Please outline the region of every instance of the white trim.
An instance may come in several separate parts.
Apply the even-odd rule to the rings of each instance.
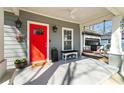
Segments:
[[[13,13],[12,9],[8,8],[10,9],[7,8],[4,8],[4,11]]]
[[[122,15],[118,10],[117,8],[113,7],[104,7],[114,15],[117,16]]]
[[[30,55],[30,50],[29,41],[30,43],[29,37],[30,33],[29,29],[29,25],[30,23],[43,25],[47,26],[47,61],[49,61],[49,24],[36,22],[32,21],[27,21],[27,48],[28,62],[29,62],[28,65],[30,62],[30,58],[29,53]]]
[[[85,35],[85,38],[90,38],[97,39],[101,39],[100,36],[96,36],[90,35]]]
[[[70,50],[74,50],[73,49],[74,44],[73,46],[74,39],[73,32],[74,30],[71,28],[62,27],[62,50],[64,50],[64,30],[70,30],[72,33],[72,40],[70,41],[72,41],[71,45],[72,49]]]
[[[19,9],[16,7],[12,7],[12,9],[13,13],[17,16],[19,16]]]
[[[84,39],[83,37],[84,42],[83,49],[85,46],[85,33],[84,35]]]
[[[82,34],[82,30],[80,28],[80,56],[83,51],[83,39],[82,41],[83,38]]]

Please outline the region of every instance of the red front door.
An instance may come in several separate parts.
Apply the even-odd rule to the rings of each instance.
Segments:
[[[47,26],[43,25],[42,26],[42,22],[41,24],[33,23],[29,23],[29,32],[30,30],[29,35],[29,39],[30,43],[29,41],[29,47],[30,47],[29,51],[30,55],[29,53],[30,58],[29,56],[30,60],[31,65],[33,63],[37,63],[42,62],[40,63],[46,62],[47,56],[47,32],[48,30]]]

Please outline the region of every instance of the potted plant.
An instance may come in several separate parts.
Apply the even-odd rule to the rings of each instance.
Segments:
[[[25,65],[26,67],[27,63],[27,59],[26,58],[22,58],[21,61],[21,63]]]
[[[21,61],[18,59],[16,59],[14,63],[16,68],[21,68]]]
[[[52,62],[58,61],[58,52],[57,48],[53,47],[51,50],[51,56]]]
[[[17,41],[21,43],[22,41],[23,43],[24,38],[25,37],[21,34],[17,34],[16,37]]]
[[[16,59],[14,63],[16,68],[20,69],[26,67],[27,63],[27,62],[26,58],[22,58],[24,59]]]

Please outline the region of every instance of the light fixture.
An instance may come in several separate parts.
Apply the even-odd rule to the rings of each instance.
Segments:
[[[56,25],[54,26],[53,26],[52,30],[53,28],[53,32],[57,32],[57,28],[58,29]]]
[[[16,29],[17,28],[21,28],[22,24],[21,20],[19,18],[18,16],[18,18],[15,22]]]

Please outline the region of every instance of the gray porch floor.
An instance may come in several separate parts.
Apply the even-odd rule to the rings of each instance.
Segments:
[[[34,85],[72,85],[77,84],[75,85],[82,84],[103,84],[108,83],[107,80],[109,80],[113,75],[117,73],[118,69],[108,65],[102,62],[100,62],[97,60],[90,58],[82,57],[75,60],[70,60],[66,63],[63,61],[62,60],[58,62],[54,63],[50,63],[42,68],[41,67],[35,68],[30,67],[30,66],[20,71],[19,69],[17,72],[14,80],[14,84]]]

